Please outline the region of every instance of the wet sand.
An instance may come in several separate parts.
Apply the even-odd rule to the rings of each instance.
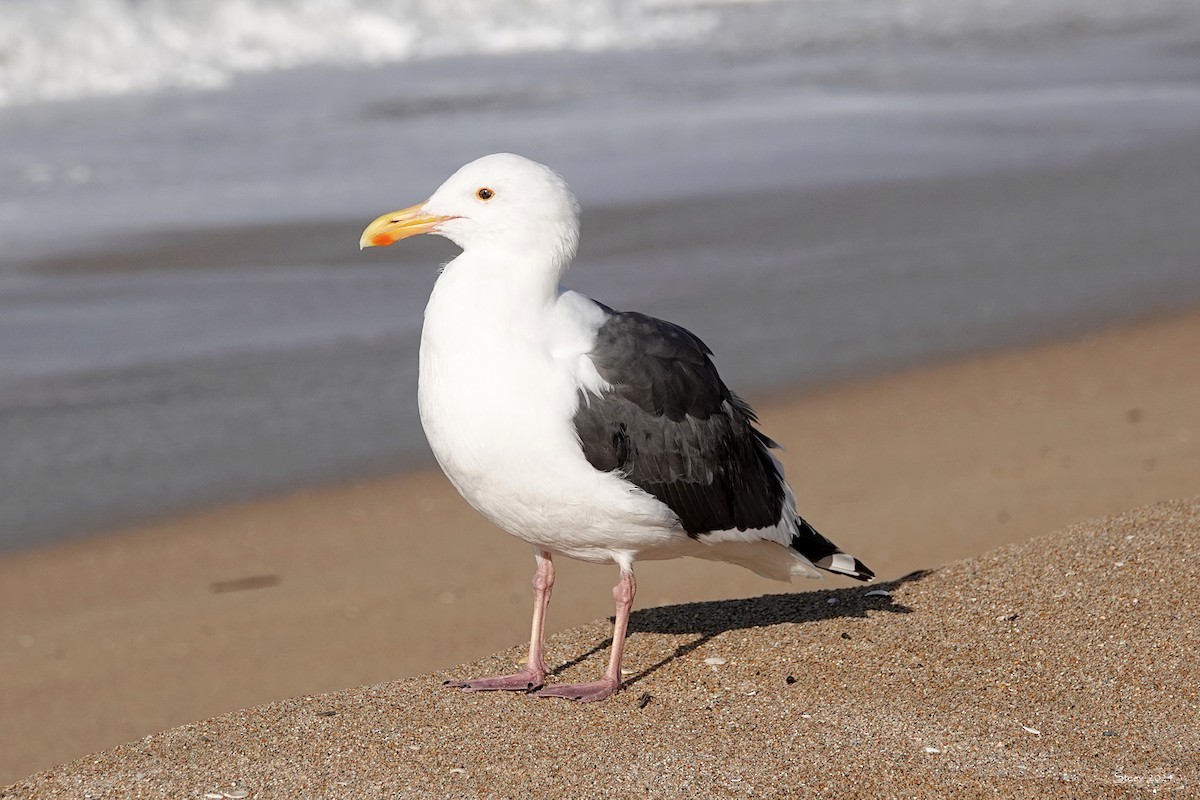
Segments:
[[[1195,557],[1180,568],[1171,560],[1196,529],[1194,507],[1177,505],[1130,522],[1141,532],[1136,571],[1113,571],[1124,532],[1091,542],[1084,532],[899,584],[891,600],[875,600],[837,580],[795,586],[801,598],[710,607],[681,614],[643,610],[631,646],[631,665],[642,670],[717,628],[716,638],[647,675],[601,712],[511,698],[472,698],[432,691],[434,677],[234,715],[211,730],[270,719],[270,736],[252,746],[218,736],[208,759],[173,732],[111,757],[164,759],[121,773],[107,755],[94,768],[119,786],[138,771],[200,785],[279,775],[298,746],[371,747],[376,768],[399,750],[429,780],[462,780],[467,796],[501,777],[504,765],[484,766],[479,725],[501,737],[533,732],[519,753],[535,754],[539,723],[579,719],[607,737],[621,720],[654,719],[633,732],[638,762],[614,762],[607,778],[570,766],[600,751],[569,747],[555,780],[680,780],[686,767],[707,790],[737,792],[735,776],[764,794],[773,761],[754,758],[769,743],[796,786],[886,779],[887,770],[864,774],[838,754],[853,748],[874,771],[891,752],[897,774],[929,775],[934,763],[922,747],[964,746],[940,754],[939,780],[997,781],[1016,792],[1029,773],[1058,782],[1047,770],[1090,776],[1120,770],[1143,781],[1173,767],[1175,750],[1152,751],[1159,743],[1187,740],[1165,722],[1152,739],[1139,709],[1144,696],[1173,692],[1178,671],[1148,682],[1151,644],[1133,645],[1135,632],[1188,624],[1186,589],[1196,586]],[[523,641],[528,632],[530,557],[524,545],[495,531],[462,502],[439,474],[424,472],[264,500],[0,559],[0,783],[163,729],[242,708],[454,667]],[[766,431],[789,447],[782,457],[807,518],[878,572],[885,586],[913,570],[932,568],[1085,520],[1200,490],[1200,438],[1195,411],[1200,379],[1194,365],[1200,311],[1064,342],[980,357],[813,392],[754,397]],[[731,566],[682,561],[640,566],[638,608],[789,591]],[[608,615],[614,570],[563,562],[548,624],[556,632]],[[1050,615],[1056,591],[1099,620],[1137,588],[1143,609],[1181,603],[1177,619],[1123,615],[1132,632],[1103,651],[1091,638],[1109,629],[1091,617],[1036,617],[1021,597]],[[1105,674],[1118,735],[1094,740],[1078,725],[1066,734],[1071,761],[1046,754],[1046,738],[1023,732],[1021,724],[1067,731],[1075,702],[1081,720],[1100,725],[1095,692]],[[795,720],[800,709],[819,721],[820,748],[799,728],[784,728],[788,742],[741,737],[757,713]],[[994,616],[1014,613],[1067,642],[1077,669],[1058,650],[1037,654],[1048,639],[1010,636]],[[591,623],[552,646],[559,664],[589,651],[606,637],[604,623]],[[350,780],[371,774],[331,755],[312,780]],[[928,661],[928,653],[957,640],[993,660]],[[363,729],[392,731],[382,740],[339,738],[352,708],[365,715]],[[1187,632],[1162,630],[1160,663],[1193,668],[1176,650]],[[832,591],[848,610],[902,605],[924,613],[833,613],[823,604]],[[776,634],[755,616],[782,625],[793,642],[767,658]],[[275,746],[273,766],[252,769],[226,745],[256,759]],[[969,710],[979,697],[1006,698],[987,715]],[[778,681],[785,669],[801,682],[790,696]],[[1009,662],[992,658],[1003,642],[1017,648]],[[577,668],[595,672],[605,654],[596,652]],[[654,738],[677,721],[683,740]],[[1109,657],[1114,652],[1132,655],[1124,674]],[[886,701],[897,680],[907,687],[904,700]],[[702,664],[710,654],[729,660],[719,671]],[[452,784],[415,784],[440,796]],[[172,761],[186,754],[197,766],[189,772]],[[717,621],[730,612],[743,621],[721,628]],[[317,794],[334,794],[335,783],[316,783]],[[983,603],[980,580],[999,594]],[[1113,739],[1130,755],[1114,761]],[[445,761],[457,742],[461,764]],[[925,710],[903,705],[920,695]],[[1174,521],[1148,529],[1164,513]]]

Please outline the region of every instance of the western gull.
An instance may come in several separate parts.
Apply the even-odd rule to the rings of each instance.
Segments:
[[[584,701],[604,700],[619,689],[627,624],[635,592],[634,561],[689,556],[734,563],[770,578],[821,577],[817,568],[863,580],[874,578],[872,571],[822,535],[797,514],[795,497],[772,450],[778,445],[756,429],[756,414],[720,379],[707,345],[684,327],[636,312],[621,312],[559,285],[575,254],[579,235],[579,205],[563,178],[546,166],[513,154],[492,154],[463,166],[423,203],[378,217],[363,232],[359,246],[384,246],[417,234],[434,233],[452,240],[462,252],[442,268],[426,308],[419,354],[419,413],[431,448],[443,471],[467,502],[500,528],[532,545],[536,565],[531,639],[527,665],[514,674],[451,682],[467,691],[514,690]],[[592,683],[545,685],[544,617],[554,582],[553,555],[618,566],[621,576],[613,592],[616,609],[610,659],[603,679]]]

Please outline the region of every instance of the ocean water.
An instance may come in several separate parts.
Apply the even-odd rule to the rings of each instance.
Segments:
[[[428,463],[415,409],[416,335],[436,265],[455,251],[437,239],[359,254],[357,233],[376,214],[421,200],[460,164],[486,152],[515,150],[553,165],[570,180],[585,206],[584,245],[569,283],[610,303],[678,319],[710,341],[723,371],[743,393],[895,369],[938,357],[1045,338],[1197,303],[1200,289],[1200,6],[1189,0],[1042,3],[1036,0],[534,2],[361,2],[354,0],[6,0],[0,12],[0,549],[32,545],[189,508]]]
[[[1051,4],[1040,0],[851,0],[578,0],[570,3],[553,0],[124,0],[5,0],[0,20],[0,105],[175,88],[219,88],[239,75],[321,64],[352,66],[452,56],[548,52],[601,52],[640,50],[671,45],[744,52],[908,40],[942,41],[1029,34],[1063,35],[1127,30],[1164,23],[1195,11],[1191,0],[1057,0]]]

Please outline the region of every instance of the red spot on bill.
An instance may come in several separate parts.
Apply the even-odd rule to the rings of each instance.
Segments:
[[[371,237],[371,244],[378,247],[386,247],[398,240],[392,235],[385,233],[380,233]]]

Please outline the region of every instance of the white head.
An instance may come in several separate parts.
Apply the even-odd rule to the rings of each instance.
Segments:
[[[503,153],[485,156],[463,166],[439,187],[425,203],[378,217],[365,229],[360,239],[360,247],[387,246],[400,239],[424,233],[434,233],[448,238],[467,252],[477,247],[489,249],[498,253],[513,252],[548,258],[561,270],[575,255],[579,232],[579,205],[563,178],[548,167],[517,155]]]

